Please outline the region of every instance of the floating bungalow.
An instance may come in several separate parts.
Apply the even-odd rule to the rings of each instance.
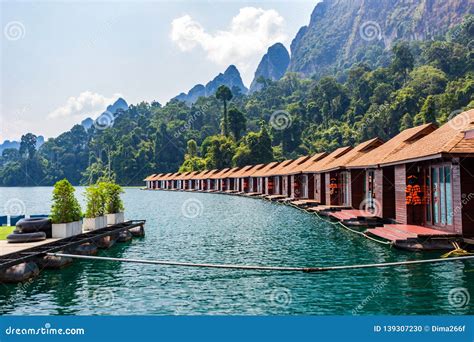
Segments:
[[[376,137],[353,147],[349,146],[341,147],[330,153],[320,153],[280,162],[181,174],[153,174],[144,179],[147,189],[174,189],[229,193],[251,196],[258,196],[273,200],[285,201],[351,226],[364,228],[367,234],[390,241],[397,247],[414,250],[446,249],[455,241],[473,242],[474,232],[474,109],[456,116],[439,128],[433,124],[426,124],[404,130],[386,142]]]

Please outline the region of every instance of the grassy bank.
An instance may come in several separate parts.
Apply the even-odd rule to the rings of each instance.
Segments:
[[[7,235],[11,234],[15,228],[14,226],[1,226],[0,229],[0,240],[6,240]]]

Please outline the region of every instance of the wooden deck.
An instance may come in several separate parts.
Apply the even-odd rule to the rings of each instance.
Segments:
[[[351,209],[351,208],[347,206],[329,205],[317,205],[319,206],[307,208],[309,209],[306,210],[313,211],[318,213],[329,212],[340,211],[344,209]]]
[[[367,234],[387,240],[392,242],[395,247],[411,250],[447,250],[452,249],[451,241],[457,241],[461,239],[461,235],[456,233],[443,231],[441,230],[414,225],[398,224],[386,224],[381,227],[366,230]]]
[[[248,193],[245,193],[245,195],[251,197],[255,197],[261,195],[261,193],[257,192],[252,192]]]
[[[377,217],[373,214],[364,210],[349,209],[347,210],[343,210],[329,213],[328,216],[341,221],[352,220],[369,219]]]
[[[284,198],[286,198],[286,196],[282,195],[268,195],[267,194],[266,199],[271,200],[276,200]]]
[[[293,201],[292,200],[292,204],[297,205],[303,205],[301,206],[310,205],[319,205],[320,203],[320,202],[316,200],[306,199],[301,199]]]
[[[5,240],[1,240],[0,243],[0,256],[18,252],[34,247],[40,246],[45,244],[59,240],[59,239],[48,238],[48,239],[41,241],[34,242],[18,243],[9,243]]]

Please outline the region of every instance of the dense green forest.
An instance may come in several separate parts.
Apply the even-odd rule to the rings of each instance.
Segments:
[[[331,151],[342,145],[352,145],[376,136],[387,140],[403,129],[428,122],[444,123],[451,115],[474,106],[474,47],[472,43],[474,20],[472,16],[437,40],[411,43],[399,42],[389,51],[382,52],[347,68],[342,72],[316,79],[304,79],[293,73],[288,73],[279,81],[258,80],[263,84],[262,90],[248,96],[224,87],[219,88],[215,96],[201,97],[191,107],[175,99],[163,106],[156,102],[133,105],[127,110],[118,112],[111,126],[105,129],[94,126],[87,130],[79,124],[54,139],[49,139],[37,150],[33,133],[22,136],[20,149],[4,149],[0,161],[0,181],[3,186],[49,185],[65,177],[74,184],[94,183],[101,176],[113,177],[122,185],[141,185],[143,178],[152,173],[199,170],[269,162],[322,151]]]

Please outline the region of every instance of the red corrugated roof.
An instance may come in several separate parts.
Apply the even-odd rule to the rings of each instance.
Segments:
[[[403,151],[408,146],[409,146],[418,140],[434,131],[437,127],[433,124],[425,124],[420,126],[415,127],[404,130],[394,137],[380,146],[357,159],[346,164],[346,168],[359,168],[376,167],[387,159],[398,152]]]
[[[333,170],[344,167],[350,163],[357,160],[371,151],[372,151],[384,143],[380,138],[374,138],[367,141],[361,143],[346,153],[339,157],[334,159],[325,165],[321,168],[321,172]]]
[[[353,149],[350,145],[345,147],[341,147],[337,149],[328,155],[304,169],[303,172],[308,173],[315,173],[319,172],[324,169],[327,165],[331,163],[338,158],[339,158]]]
[[[469,130],[474,128],[474,109],[467,111],[459,114],[436,130],[420,139],[414,143],[400,151],[391,155],[384,160],[382,164],[396,164],[418,159],[420,158],[435,157],[442,154],[453,155],[459,154],[466,155],[474,154],[474,140],[465,138],[464,133]]]

